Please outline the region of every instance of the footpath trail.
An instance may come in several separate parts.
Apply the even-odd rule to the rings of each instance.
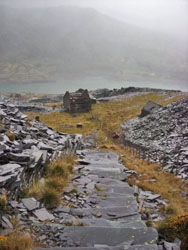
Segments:
[[[57,242],[56,247],[51,247],[50,250],[137,250],[158,250],[156,243],[158,236],[156,229],[147,227],[141,218],[141,216],[138,212],[138,204],[134,195],[134,189],[126,183],[126,176],[124,172],[124,166],[119,163],[119,158],[117,154],[110,152],[101,152],[89,150],[78,151],[79,158],[78,160],[80,164],[75,167],[75,175],[64,195],[64,204],[53,210],[53,215],[59,219],[59,224],[49,223],[42,225],[40,224],[36,225],[38,232],[49,231],[49,235],[46,239],[46,246],[50,239]],[[39,248],[36,250],[43,250],[46,248]],[[53,237],[51,232],[54,232]]]

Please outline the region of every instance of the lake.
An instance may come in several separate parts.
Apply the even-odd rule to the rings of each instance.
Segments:
[[[55,94],[59,94],[64,93],[68,90],[69,91],[75,91],[80,88],[92,90],[100,88],[107,88],[111,89],[116,88],[127,87],[131,86],[138,87],[149,87],[153,88],[172,89],[180,90],[184,91],[188,91],[188,81],[172,80],[150,80],[142,81],[136,80],[131,81],[121,80],[116,80],[103,77],[91,77],[87,76],[89,77],[85,77],[74,79],[63,79],[56,81],[58,82],[36,83],[0,83],[0,93],[36,93]]]

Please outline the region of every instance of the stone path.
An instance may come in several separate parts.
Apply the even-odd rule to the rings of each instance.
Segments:
[[[58,218],[58,223],[35,224],[35,229],[47,245],[54,245],[53,242],[56,242],[56,247],[51,247],[50,250],[113,250],[121,250],[125,249],[136,250],[158,250],[156,243],[158,236],[156,229],[146,227],[145,223],[141,220],[141,216],[138,212],[138,205],[134,196],[134,190],[125,181],[126,176],[124,170],[124,166],[119,163],[118,155],[110,152],[99,152],[86,150],[78,152],[80,165],[76,166],[76,174],[71,182],[64,195],[64,206],[60,206],[52,211],[55,218]],[[39,248],[36,250],[43,250],[46,248]]]

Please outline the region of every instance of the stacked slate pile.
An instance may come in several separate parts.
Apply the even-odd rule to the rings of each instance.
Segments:
[[[78,148],[82,148],[82,135],[69,135],[62,133],[57,133],[51,128],[40,122],[40,118],[30,122],[27,120],[27,116],[20,112],[13,104],[2,102],[0,104],[0,189],[5,188],[8,192],[9,195],[14,196],[22,186],[28,186],[35,177],[39,177],[48,161],[56,157],[61,156],[66,153],[73,153]]]
[[[123,88],[123,87],[119,89],[106,89],[108,88],[99,89],[91,91],[90,92],[94,97],[98,99],[99,98],[109,97],[122,95],[126,94],[140,92],[138,93],[151,92],[166,92],[170,91],[171,92],[175,92],[179,93],[181,91],[173,90],[167,90],[163,89],[149,88],[131,87]]]
[[[169,171],[183,178],[188,179],[188,97],[181,100],[160,108],[154,111],[150,114],[142,118],[138,117],[130,120],[122,124],[123,135],[124,139],[124,144],[134,147],[142,153],[143,158],[149,159],[151,161],[158,162],[164,164],[164,170]]]

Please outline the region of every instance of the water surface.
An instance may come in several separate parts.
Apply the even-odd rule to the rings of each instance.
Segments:
[[[62,79],[55,82],[33,83],[0,83],[0,93],[35,93],[58,94],[62,94],[67,91],[75,91],[80,88],[92,90],[100,88],[107,88],[111,89],[116,88],[127,87],[131,86],[138,87],[149,87],[154,88],[171,89],[175,89],[184,91],[188,91],[188,82],[184,81],[174,80],[150,80],[143,81],[135,80],[131,81],[121,80],[116,80],[103,77],[91,77],[87,76],[89,77],[85,77],[74,79]]]

